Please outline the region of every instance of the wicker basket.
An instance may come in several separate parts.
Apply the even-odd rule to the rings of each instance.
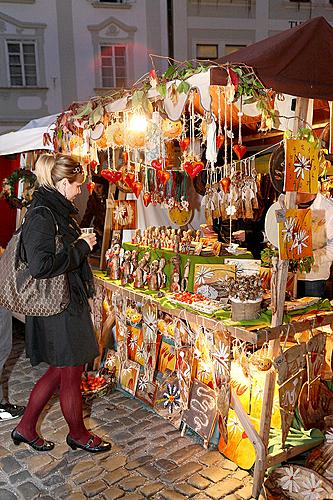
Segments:
[[[106,381],[103,385],[93,390],[82,390],[82,397],[84,401],[88,402],[92,400],[96,397],[103,397],[111,393],[115,388],[116,382],[115,377],[113,373],[108,373],[110,374],[102,373]],[[94,375],[96,376],[99,372],[84,372],[87,374]]]
[[[231,318],[233,321],[252,320],[257,318],[260,316],[262,299],[258,299],[257,301],[247,302],[233,301],[235,300],[231,299],[231,308],[232,314]]]

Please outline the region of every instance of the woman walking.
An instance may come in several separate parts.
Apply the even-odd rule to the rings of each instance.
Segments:
[[[11,434],[14,444],[26,443],[38,451],[49,451],[54,447],[54,443],[45,440],[37,434],[36,425],[43,408],[55,392],[60,388],[60,403],[62,412],[69,428],[67,443],[73,449],[79,448],[96,453],[110,450],[111,444],[90,433],[84,426],[80,385],[84,364],[94,359],[98,354],[98,348],[91,319],[88,298],[93,296],[93,279],[87,257],[96,242],[95,234],[82,234],[73,216],[78,211],[72,203],[81,190],[81,186],[85,177],[82,166],[72,157],[61,154],[53,155],[43,154],[36,163],[36,174],[40,187],[33,195],[33,200],[22,229],[22,251],[32,276],[39,279],[54,277],[63,274],[67,277],[70,295],[70,302],[67,308],[59,314],[45,317],[26,317],[26,352],[33,366],[45,361],[50,366],[33,388],[23,417]],[[63,248],[56,252],[56,239],[57,229],[62,238]]]

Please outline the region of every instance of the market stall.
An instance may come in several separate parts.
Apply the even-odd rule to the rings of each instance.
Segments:
[[[201,437],[205,446],[212,442],[226,456],[245,469],[254,468],[253,496],[258,498],[267,468],[316,446],[324,439],[323,432],[332,425],[324,419],[333,413],[331,393],[332,367],[332,334],[329,326],[333,318],[330,302],[309,297],[285,302],[285,290],[294,299],[293,280],[297,272],[313,264],[311,210],[298,210],[292,205],[297,192],[317,194],[319,175],[328,164],[312,128],[299,123],[307,115],[305,106],[299,101],[296,119],[284,136],[285,160],[282,183],[287,196],[277,218],[274,210],[270,225],[275,227],[273,246],[261,263],[234,239],[235,224],[253,229],[263,216],[263,201],[270,199],[256,170],[256,157],[264,151],[249,151],[245,141],[246,132],[269,132],[275,125],[278,94],[259,79],[254,68],[242,61],[236,64],[217,64],[194,62],[175,63],[160,77],[154,69],[131,89],[73,105],[57,118],[53,140],[54,150],[78,155],[88,171],[87,190],[93,191],[92,174],[98,173],[109,181],[109,186],[100,270],[95,272],[96,290],[93,313],[102,356],[95,363],[114,374],[120,387],[152,407],[184,432],[189,427]],[[150,215],[156,211],[167,223],[153,224]],[[195,209],[202,218],[199,225],[190,227]],[[131,242],[122,242],[123,231],[130,231]],[[193,185],[200,202],[193,205]],[[306,489],[299,486],[298,492],[305,497]],[[331,487],[323,479],[321,488]],[[274,150],[283,143],[280,136]]]

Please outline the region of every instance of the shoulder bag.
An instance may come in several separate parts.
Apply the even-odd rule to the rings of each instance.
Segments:
[[[32,277],[29,271],[28,264],[21,257],[21,242],[23,222],[21,226],[14,234],[8,244],[5,251],[0,259],[0,306],[12,311],[18,313],[28,316],[51,316],[59,313],[66,309],[69,303],[70,299],[67,275],[65,273],[55,277],[38,279]],[[48,207],[40,206],[33,209],[46,208],[51,213],[56,229],[56,253],[63,249],[63,245],[62,238],[58,231],[58,226],[53,213]]]

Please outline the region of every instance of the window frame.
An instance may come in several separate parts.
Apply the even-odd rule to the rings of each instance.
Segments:
[[[200,61],[211,60],[217,60],[219,57],[219,44],[217,43],[206,43],[198,42],[200,43],[196,43],[196,60],[202,60]],[[216,57],[212,58],[208,58],[198,57],[198,47],[200,46],[205,46],[216,47]]]
[[[7,68],[7,79],[8,87],[13,88],[38,88],[40,85],[39,64],[38,55],[38,45],[37,40],[33,39],[30,40],[26,39],[18,39],[6,38],[5,43],[6,56]],[[11,43],[18,43],[20,46],[20,65],[22,73],[22,85],[15,85],[11,83],[11,73],[9,56],[10,56],[8,45]],[[26,74],[24,61],[23,46],[25,44],[34,46],[35,65],[36,77],[36,85],[26,85]]]
[[[99,46],[100,64],[100,81],[102,89],[110,89],[126,88],[128,84],[129,77],[128,58],[128,47],[126,43],[116,43],[100,42]],[[102,53],[102,47],[112,47],[112,67],[113,73],[112,77],[114,85],[112,86],[104,86],[102,70],[103,70],[103,66],[102,62],[103,58]],[[117,81],[116,64],[116,59],[114,51],[116,47],[124,48],[125,54],[125,76],[124,78],[125,82],[123,88],[116,85]]]

